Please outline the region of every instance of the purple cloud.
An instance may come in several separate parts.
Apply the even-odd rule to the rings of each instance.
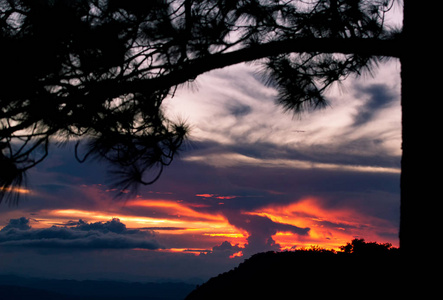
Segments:
[[[81,220],[77,222],[69,222],[68,226],[53,226],[49,228],[39,229],[33,229],[29,224],[29,219],[23,218],[18,219],[11,219],[8,224],[0,231],[0,247],[28,247],[51,248],[90,249],[128,249],[137,248],[154,250],[155,249],[163,248],[157,241],[153,239],[153,235],[150,231],[130,230],[126,229],[126,225],[120,222],[120,220],[115,218],[110,221],[105,222],[87,223]]]
[[[275,243],[272,237],[274,235],[278,232],[289,232],[300,235],[308,235],[310,228],[303,228],[288,224],[275,222],[267,217],[254,215],[244,214],[236,212],[228,212],[227,217],[229,222],[236,227],[244,230],[248,232],[249,236],[243,252],[248,255],[259,252],[270,251],[280,251],[280,245]]]

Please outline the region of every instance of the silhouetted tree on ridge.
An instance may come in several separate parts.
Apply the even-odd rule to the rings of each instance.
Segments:
[[[350,242],[352,243],[348,243],[344,246],[341,246],[339,249],[345,253],[362,254],[370,254],[368,255],[375,254],[373,255],[382,254],[386,254],[386,253],[398,251],[398,249],[394,247],[393,248],[391,243],[365,242],[365,239],[355,239]]]
[[[319,248],[278,252],[268,252],[255,254],[235,268],[210,279],[205,283],[199,286],[188,295],[186,300],[207,299],[256,299],[303,298],[307,297],[316,299],[331,298],[340,295],[347,295],[359,298],[359,294],[369,299],[389,298],[399,295],[397,284],[403,271],[398,249],[393,247],[389,244],[381,244],[374,242],[366,242],[362,239],[355,239],[343,247],[341,252]]]
[[[423,132],[430,129],[427,105],[416,105],[416,98],[432,99],[433,88],[426,88],[432,79],[423,72],[431,70],[420,60],[431,53],[434,41],[427,32],[432,32],[434,18],[428,17],[433,11],[410,0],[404,0],[404,27],[401,33],[384,26],[384,16],[394,1],[364,0],[273,1],[245,0],[241,1],[221,0],[142,1],[132,0],[0,0],[0,56],[2,60],[2,88],[0,92],[0,200],[15,202],[18,188],[23,183],[26,171],[44,160],[50,150],[50,143],[61,143],[71,140],[77,141],[75,156],[81,162],[93,157],[107,160],[113,167],[118,179],[115,183],[120,190],[137,188],[138,184],[151,184],[159,177],[163,168],[171,163],[188,133],[187,124],[167,120],[162,113],[161,102],[173,93],[178,85],[191,81],[205,72],[239,63],[261,59],[268,72],[269,80],[279,89],[278,102],[287,109],[296,112],[312,107],[316,108],[325,106],[324,91],[335,82],[373,68],[382,57],[395,57],[401,60],[402,96],[403,156],[402,160],[400,240],[402,252],[409,252],[423,231],[414,221],[425,214],[425,205],[414,205],[418,195],[430,200],[434,194],[424,173],[434,157],[422,146]]]

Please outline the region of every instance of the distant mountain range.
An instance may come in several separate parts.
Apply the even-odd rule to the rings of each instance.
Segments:
[[[195,285],[184,283],[136,283],[113,281],[85,280],[87,281],[27,278],[11,275],[0,275],[0,299],[5,300],[99,300],[183,300],[195,287]]]
[[[337,298],[366,299],[394,299],[411,284],[418,283],[410,280],[405,281],[405,271],[409,266],[402,260],[398,249],[390,249],[384,245],[378,245],[374,243],[364,243],[360,242],[362,247],[358,248],[359,243],[355,244],[352,252],[335,252],[321,249],[258,253],[247,259],[236,268],[212,278],[199,286],[186,283],[136,283],[112,281],[84,280],[86,281],[26,278],[10,275],[0,275],[0,300],[157,300],[226,300],[239,299],[243,300],[256,299],[302,299],[306,298],[317,299]]]

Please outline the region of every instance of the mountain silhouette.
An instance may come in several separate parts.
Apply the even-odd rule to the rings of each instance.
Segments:
[[[67,280],[28,278],[11,275],[0,275],[0,299],[3,300],[73,300],[175,300],[182,300],[195,287],[194,285],[180,282],[148,283],[95,280],[86,280],[82,281],[74,280]]]
[[[30,299],[37,300],[43,299],[48,300],[79,300],[79,298],[52,292],[42,289],[32,288],[20,286],[4,285],[0,285],[0,289],[1,299],[10,300],[26,300]]]
[[[212,299],[277,299],[281,297],[288,299],[307,297],[318,299],[325,297],[352,297],[370,299],[376,297],[386,299],[398,295],[399,285],[398,280],[401,275],[401,261],[399,251],[382,251],[374,253],[345,253],[345,252],[297,250],[289,252],[269,252],[253,255],[231,271],[221,274],[198,287],[187,296],[185,300]]]

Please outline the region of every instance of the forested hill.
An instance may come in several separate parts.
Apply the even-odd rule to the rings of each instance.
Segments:
[[[385,299],[399,295],[401,267],[399,251],[368,251],[348,253],[340,252],[336,253],[329,251],[298,250],[291,252],[270,252],[257,254],[246,260],[236,268],[211,279],[197,288],[187,296],[186,300],[209,299],[280,299],[301,299],[305,297],[313,299],[324,299],[332,297],[346,297],[371,299],[375,297]]]

